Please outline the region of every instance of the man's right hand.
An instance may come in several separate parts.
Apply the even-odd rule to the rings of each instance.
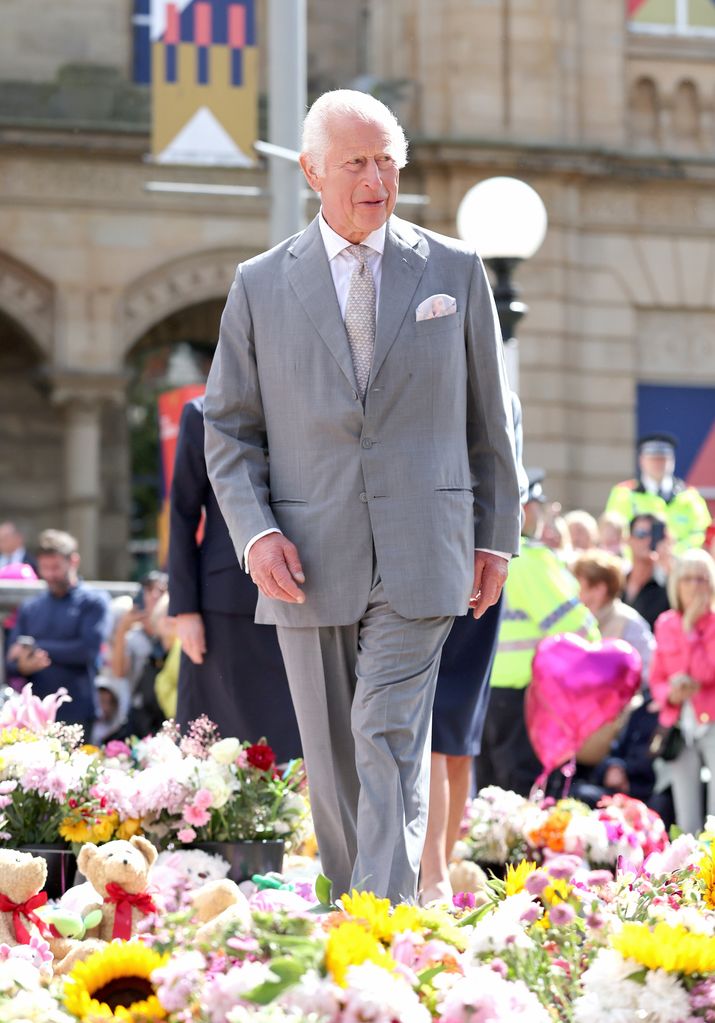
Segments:
[[[304,604],[305,597],[298,585],[306,582],[296,546],[281,533],[270,533],[256,541],[251,547],[248,557],[248,565],[251,577],[263,595],[290,603]]]
[[[202,664],[206,650],[205,630],[202,616],[198,613],[185,613],[176,615],[176,632],[181,644],[182,650],[194,664]]]
[[[15,661],[17,665],[17,669],[21,675],[28,677],[50,666],[51,662],[50,658],[45,650],[37,647],[31,649],[21,644],[16,643],[12,645],[8,653],[9,659]]]

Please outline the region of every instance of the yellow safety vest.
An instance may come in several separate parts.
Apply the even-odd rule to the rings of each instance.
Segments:
[[[636,515],[651,514],[665,520],[674,542],[675,554],[681,554],[692,547],[702,547],[706,531],[712,519],[707,505],[700,492],[678,479],[674,479],[674,492],[668,503],[659,495],[644,491],[636,478],[616,485],[611,491],[606,506],[606,512],[615,512],[623,516],[628,524]]]
[[[504,590],[504,602],[497,649],[491,676],[491,686],[499,688],[525,688],[531,680],[531,664],[538,642],[547,635],[574,632],[593,642],[601,636],[595,618],[579,599],[579,587],[574,577],[549,548],[528,538],[522,538],[521,555],[511,562]]]

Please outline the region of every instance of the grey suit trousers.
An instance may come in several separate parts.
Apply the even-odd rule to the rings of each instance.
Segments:
[[[279,626],[277,630],[299,726],[309,782],[311,805],[323,872],[332,880],[334,897],[354,889],[371,891],[394,902],[414,901],[427,821],[432,707],[442,646],[452,625],[452,616],[410,620],[397,614],[387,602],[380,578],[375,572],[368,607],[359,622],[344,626],[295,628]]]

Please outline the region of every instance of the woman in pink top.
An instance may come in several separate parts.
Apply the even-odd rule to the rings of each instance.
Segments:
[[[715,814],[715,563],[706,551],[693,549],[685,553],[676,564],[669,579],[668,591],[672,609],[660,615],[655,624],[656,651],[651,666],[650,682],[653,695],[660,709],[659,720],[664,725],[678,724],[685,739],[685,746],[678,758],[670,763],[676,822],[683,831],[697,833],[702,829],[703,822],[700,774],[703,762],[710,771],[707,798],[707,814]]]

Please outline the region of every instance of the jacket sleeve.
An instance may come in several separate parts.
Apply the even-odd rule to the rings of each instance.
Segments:
[[[669,686],[669,679],[674,672],[671,660],[673,641],[673,628],[675,624],[673,617],[674,612],[666,612],[656,620],[654,632],[656,645],[651,663],[649,681],[650,688],[654,699],[661,709],[668,706]]]
[[[222,317],[219,340],[207,382],[204,407],[205,451],[208,475],[240,562],[248,541],[262,531],[278,527],[269,504],[268,465],[266,428],[257,367],[254,332],[248,299],[239,265]]]
[[[715,614],[709,614],[702,632],[696,632],[692,639],[688,636],[688,642],[690,642],[689,673],[701,686],[707,687],[715,685]]]
[[[200,550],[196,537],[207,495],[209,485],[205,462],[203,418],[200,404],[190,401],[183,408],[177,445],[171,491],[168,570],[170,600],[169,615],[201,612],[200,589]]]
[[[465,321],[465,334],[468,364],[467,434],[469,459],[475,503],[475,547],[518,554],[521,521],[519,486],[516,463],[512,405],[505,367],[500,327],[494,301],[484,268],[479,258],[475,254]]]
[[[101,648],[109,633],[110,615],[108,599],[100,599],[98,594],[96,599],[86,600],[81,607],[79,631],[75,638],[45,640],[38,636],[38,645],[45,650],[55,665],[72,665],[76,666],[97,663]]]

